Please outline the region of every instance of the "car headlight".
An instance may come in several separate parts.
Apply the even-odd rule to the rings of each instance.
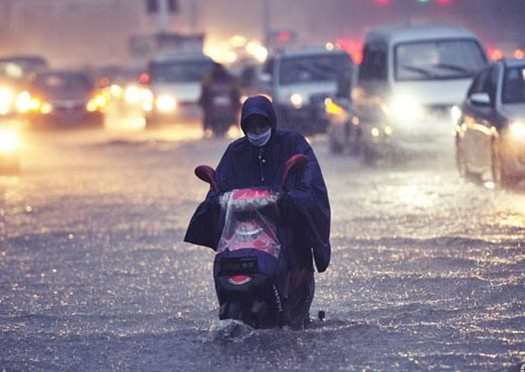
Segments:
[[[40,113],[44,114],[45,115],[49,114],[53,112],[54,108],[52,104],[47,102],[45,102],[40,105]]]
[[[290,102],[294,108],[298,109],[302,107],[304,103],[304,99],[302,95],[298,93],[295,93],[290,96]]]
[[[344,113],[344,109],[330,98],[326,98],[324,102],[325,109],[325,113],[335,115],[340,115]]]
[[[461,108],[455,105],[450,109],[450,113],[453,123],[456,124],[458,123],[462,115],[462,111]]]
[[[86,105],[86,110],[89,112],[101,111],[105,108],[108,103],[108,101],[107,97],[103,94],[97,94],[96,96],[90,99]]]
[[[423,106],[419,103],[417,99],[411,96],[407,95],[401,95],[393,98],[389,106],[389,113],[398,121],[406,122],[407,121],[411,122],[416,121],[423,118],[425,113]]]
[[[14,95],[12,91],[8,88],[0,88],[0,115],[4,115],[9,113],[14,99]]]
[[[26,113],[32,111],[36,111],[40,110],[42,105],[42,101],[35,97],[32,97],[30,93],[26,91],[24,91],[17,95],[15,105],[18,113]]]
[[[165,94],[164,95],[160,95],[156,100],[156,106],[159,111],[165,113],[169,113],[175,111],[177,107],[177,102],[176,100],[173,96]]]
[[[126,87],[124,94],[124,98],[126,102],[127,103],[131,105],[134,104],[140,103],[141,97],[141,88],[135,85],[130,85]]]
[[[152,103],[154,100],[154,95],[150,89],[146,88],[142,88],[141,91],[140,96],[141,94],[141,101],[144,103]]]
[[[117,84],[112,84],[110,87],[110,95],[116,98],[120,98],[122,95],[123,90],[121,86]]]
[[[509,127],[511,136],[516,139],[523,140],[525,140],[525,121],[521,121],[519,122],[515,122],[511,123]]]
[[[0,152],[5,153],[11,153],[16,152],[20,148],[21,142],[20,138],[16,130],[11,128],[0,128]]]

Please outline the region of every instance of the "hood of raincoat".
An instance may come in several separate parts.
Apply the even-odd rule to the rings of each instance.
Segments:
[[[246,120],[250,115],[257,114],[265,117],[269,122],[272,129],[276,129],[277,125],[277,120],[275,112],[273,106],[272,102],[266,97],[261,95],[257,95],[248,98],[244,103],[242,107],[241,114],[241,128],[246,135],[245,125]]]

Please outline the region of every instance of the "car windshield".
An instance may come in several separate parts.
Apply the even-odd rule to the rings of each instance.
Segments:
[[[57,73],[38,75],[34,83],[35,88],[41,91],[54,93],[69,92],[80,92],[92,89],[92,84],[86,76],[81,74]]]
[[[520,67],[510,68],[506,70],[505,74],[504,81],[502,96],[502,102],[506,104],[519,103],[525,103],[525,65]]]
[[[431,41],[399,44],[395,50],[395,76],[397,81],[424,80],[457,79],[469,78],[473,76],[486,65],[486,59],[484,54],[478,43],[473,40],[439,40],[437,41]]]
[[[288,85],[304,83],[334,81],[338,81],[345,72],[345,70],[349,70],[349,58],[345,55],[335,55],[322,55],[303,57],[291,57],[282,60],[279,73],[280,76],[279,81],[281,85]]]
[[[170,62],[153,63],[150,67],[150,73],[152,81],[157,82],[165,82],[170,83],[175,82],[179,83],[192,82],[201,82],[211,70],[213,63],[209,60],[204,60],[193,60]]]

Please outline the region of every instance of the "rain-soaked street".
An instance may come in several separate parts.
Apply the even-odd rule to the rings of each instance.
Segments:
[[[252,330],[246,327],[220,325],[212,276],[212,251],[182,243],[188,220],[208,188],[192,175],[195,164],[216,164],[227,140],[200,140],[198,131],[178,135],[176,130],[140,133],[57,131],[26,134],[21,175],[0,178],[0,370],[123,370],[172,371],[373,370],[507,370],[525,359],[525,192],[492,190],[461,180],[453,164],[452,145],[436,158],[409,162],[403,166],[368,168],[348,156],[331,156],[324,137],[312,139],[328,184],[332,208],[332,266],[317,278],[312,314],[326,310],[326,322],[315,321],[307,331],[275,330]]]

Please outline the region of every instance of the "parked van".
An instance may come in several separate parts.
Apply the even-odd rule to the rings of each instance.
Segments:
[[[359,70],[357,86],[353,93],[354,106],[360,127],[360,140],[365,160],[373,160],[380,156],[393,151],[408,152],[418,151],[422,148],[426,151],[442,146],[440,139],[449,140],[455,126],[454,122],[460,115],[459,108],[474,75],[488,64],[486,53],[475,35],[461,28],[452,27],[424,26],[403,27],[399,26],[379,29],[369,32],[364,43],[363,60]]]

